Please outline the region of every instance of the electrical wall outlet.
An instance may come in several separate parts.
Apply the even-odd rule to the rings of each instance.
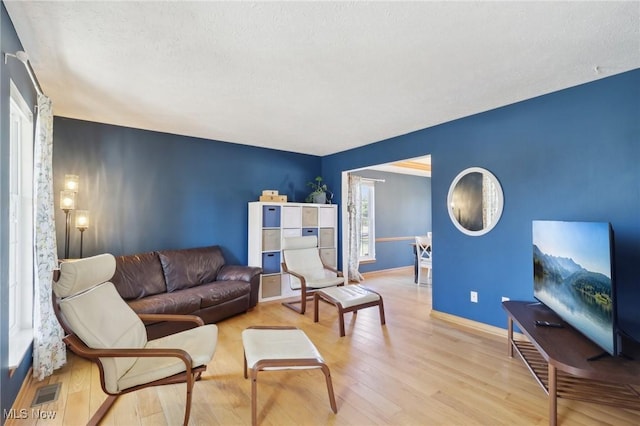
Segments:
[[[502,296],[501,298],[501,302],[509,301],[511,299],[508,297]]]
[[[474,303],[478,303],[478,293],[475,291],[471,291],[470,294],[470,301]]]

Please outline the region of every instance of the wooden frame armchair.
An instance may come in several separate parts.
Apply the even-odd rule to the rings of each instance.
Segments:
[[[184,425],[189,421],[193,387],[211,360],[217,344],[217,327],[213,325],[203,325],[203,321],[197,316],[152,314],[136,315],[120,296],[112,283],[108,282],[115,270],[115,258],[108,253],[71,262],[61,263],[59,274],[53,285],[53,302],[56,315],[66,334],[64,341],[74,353],[97,363],[100,374],[101,387],[108,396],[90,420],[88,425],[98,425],[118,396],[147,387],[167,384],[186,383],[186,401]],[[153,340],[148,341],[143,321],[186,321],[194,323],[195,328]]]
[[[282,254],[283,254],[282,270],[290,275],[290,288],[301,291],[300,300],[282,302],[283,305],[301,314],[305,314],[307,301],[311,301],[316,290],[328,287],[345,285],[342,272],[324,263],[319,254],[317,236],[294,237],[284,238]]]

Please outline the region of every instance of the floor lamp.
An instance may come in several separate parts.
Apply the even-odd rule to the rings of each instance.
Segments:
[[[76,192],[69,190],[62,190],[60,193],[60,205],[65,214],[65,242],[64,259],[69,259],[69,249],[70,227],[70,216],[71,210],[75,210],[76,198]]]
[[[82,258],[83,256],[83,235],[84,231],[88,228],[89,224],[89,212],[86,210],[77,210],[75,218],[75,227],[81,232],[80,239],[80,253],[79,257]]]

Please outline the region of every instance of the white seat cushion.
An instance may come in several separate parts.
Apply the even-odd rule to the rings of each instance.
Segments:
[[[123,301],[112,283],[108,282],[96,286],[79,294],[63,299],[60,303],[60,308],[69,325],[74,332],[88,347],[98,349],[132,348],[137,349],[143,348],[147,342],[147,336],[144,324],[131,308]],[[117,382],[131,367],[135,363],[135,358],[102,358],[105,386],[108,391],[114,393],[118,392]]]
[[[216,349],[218,332],[216,325],[211,324],[198,327],[147,342],[144,349],[157,348],[177,348],[185,350],[192,357],[192,367],[209,364]],[[133,365],[118,381],[118,391],[174,375],[185,371],[185,363],[178,358],[170,357],[157,358],[137,358]]]
[[[306,280],[307,289],[316,289],[329,287],[338,285],[344,283],[344,278],[340,277],[330,277],[326,278],[311,280]],[[296,279],[294,280],[295,277],[291,277],[290,282],[291,288],[295,290],[301,288],[301,284],[299,280]]]
[[[319,255],[318,248],[303,248],[305,249],[287,250],[283,251],[284,260],[288,268],[289,269],[303,275],[307,280],[320,278],[325,276],[325,270]]]
[[[296,329],[247,329],[242,332],[243,344],[248,368],[253,368],[257,362],[261,360],[288,359],[316,359],[321,362],[324,362],[316,347],[302,330]],[[290,367],[275,367],[265,368],[265,370],[298,369],[319,368],[318,366],[292,366]]]
[[[323,289],[318,292],[323,293],[340,302],[343,308],[349,308],[355,306],[380,300],[380,296],[358,285],[346,285],[348,286],[334,287]]]
[[[295,250],[309,248],[317,248],[318,244],[317,236],[310,235],[310,236],[287,237],[283,241],[283,250]]]
[[[310,289],[315,289],[333,286],[344,283],[344,278],[338,277],[336,273],[325,268],[319,255],[317,244],[317,238],[314,236],[306,236],[302,237],[292,237],[284,239],[283,258],[288,270],[303,276],[305,279],[306,287]],[[301,288],[301,282],[297,277],[290,275],[289,279],[291,288],[297,290]]]

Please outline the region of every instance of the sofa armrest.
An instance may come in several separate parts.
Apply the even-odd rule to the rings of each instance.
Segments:
[[[219,281],[225,281],[232,280],[249,282],[251,286],[250,301],[250,308],[257,306],[259,291],[260,279],[260,275],[262,272],[262,268],[256,267],[237,265],[224,265],[219,271],[216,280]]]
[[[229,280],[250,282],[253,277],[260,274],[262,272],[261,268],[257,267],[253,267],[237,265],[224,265],[219,271],[216,278],[216,281],[229,281]]]

